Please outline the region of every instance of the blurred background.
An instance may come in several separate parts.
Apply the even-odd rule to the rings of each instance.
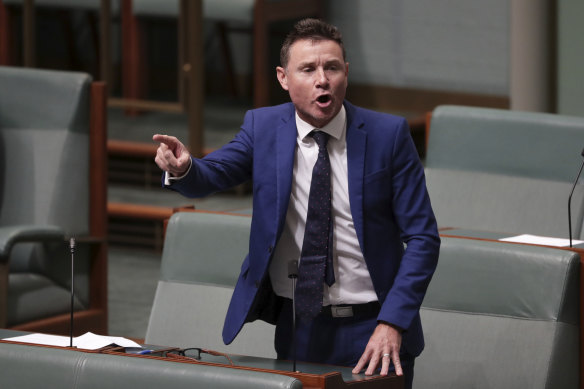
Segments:
[[[426,117],[439,104],[457,104],[584,116],[584,24],[584,3],[580,0],[276,0],[53,0],[0,0],[0,65],[89,72],[95,79],[108,83],[108,156],[109,284],[110,334],[143,338],[158,276],[164,222],[178,206],[215,211],[248,211],[251,207],[251,193],[247,185],[201,200],[186,199],[160,188],[160,173],[153,161],[156,145],[151,142],[152,134],[164,133],[180,137],[195,155],[203,155],[229,141],[238,130],[246,110],[287,101],[287,96],[278,86],[274,69],[279,63],[279,48],[287,32],[296,20],[309,16],[320,17],[339,27],[343,34],[350,68],[347,99],[357,105],[407,117],[422,161],[425,153]]]

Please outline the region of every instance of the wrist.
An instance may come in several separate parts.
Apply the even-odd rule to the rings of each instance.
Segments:
[[[388,326],[400,333],[400,334],[404,332],[404,329],[392,323],[386,322],[387,321],[378,320],[378,324],[380,324]]]

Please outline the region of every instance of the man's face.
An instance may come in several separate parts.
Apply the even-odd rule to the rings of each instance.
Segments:
[[[291,46],[288,64],[285,69],[277,66],[277,77],[283,89],[287,90],[300,118],[317,128],[321,128],[333,119],[340,110],[344,99],[348,82],[348,63],[344,62],[341,48],[336,42],[329,40],[314,41],[308,40],[298,40]]]

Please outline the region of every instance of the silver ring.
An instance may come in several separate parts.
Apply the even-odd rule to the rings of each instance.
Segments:
[[[384,354],[383,353],[382,357],[390,357],[390,354],[388,353]]]

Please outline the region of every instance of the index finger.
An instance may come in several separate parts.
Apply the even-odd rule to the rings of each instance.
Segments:
[[[152,139],[156,142],[163,143],[170,147],[170,148],[174,148],[174,146],[178,145],[179,142],[177,138],[172,136],[160,134],[155,134]]]

